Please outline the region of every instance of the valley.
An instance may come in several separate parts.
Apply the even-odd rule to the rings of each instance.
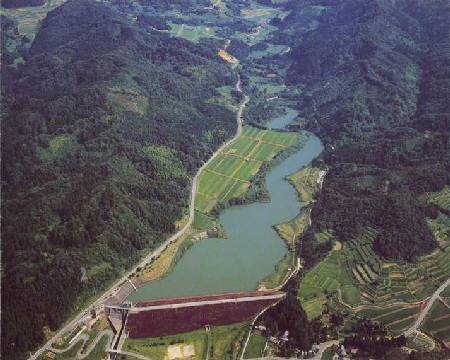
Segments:
[[[105,180],[96,179],[95,202],[82,210],[83,218],[105,219],[96,229],[99,241],[77,236],[79,227],[64,225],[66,214],[54,194],[53,223],[40,227],[42,237],[52,233],[50,248],[43,240],[38,256],[59,260],[59,251],[72,241],[93,241],[77,249],[74,280],[79,266],[86,270],[89,283],[80,282],[83,296],[67,295],[71,304],[54,322],[38,320],[48,335],[45,345],[29,359],[101,359],[107,356],[116,359],[250,359],[265,356],[328,356],[336,351],[337,342],[375,358],[409,359],[409,352],[445,359],[450,343],[449,313],[450,239],[448,118],[443,98],[449,78],[443,68],[449,62],[431,40],[439,37],[442,29],[428,25],[426,16],[439,18],[439,0],[421,17],[408,10],[394,10],[387,5],[344,2],[330,5],[325,1],[255,1],[233,2],[186,1],[174,4],[139,1],[124,5],[117,1],[104,1],[112,10],[105,32],[112,34],[120,22],[120,32],[97,49],[102,66],[115,67],[106,81],[78,74],[80,87],[75,97],[86,113],[80,94],[87,89],[106,102],[99,117],[108,134],[126,139],[129,148],[104,143],[105,135],[91,123],[90,133],[99,135],[84,148],[87,135],[73,126],[57,127],[54,120],[45,125],[59,130],[47,136],[43,131],[36,139],[36,156],[45,171],[58,168],[58,185],[67,174],[66,159],[77,159],[77,167],[96,157],[91,142],[103,146],[107,167]],[[127,319],[140,301],[220,294],[255,291],[282,291],[283,297],[246,313],[243,306],[220,311],[237,314],[242,310],[246,315],[231,324],[224,320],[177,334],[130,337]],[[16,89],[30,79],[43,54],[55,54],[54,62],[75,57],[71,47],[81,46],[92,35],[88,29],[74,45],[50,33],[64,11],[57,8],[41,31],[18,11],[7,10],[22,26],[19,31],[36,39],[24,66],[14,59],[10,66],[25,70],[14,82]],[[384,32],[370,39],[376,21],[391,19],[398,38],[385,37]],[[24,194],[19,185],[7,204],[11,210]],[[92,212],[98,203],[117,210],[109,214]],[[355,36],[355,46],[348,48],[337,36]],[[131,51],[139,61],[122,63],[122,55]],[[36,280],[18,265],[19,273],[34,286]],[[36,183],[34,189],[57,187],[47,180]],[[189,320],[170,315],[176,329]],[[348,22],[349,15],[368,25],[355,31],[357,22]],[[66,3],[68,11],[79,12],[73,0]],[[33,224],[47,215],[31,212]],[[33,113],[12,114],[18,118],[32,119]],[[22,184],[27,184],[18,165],[14,165]],[[121,334],[112,333],[108,321],[113,322]],[[212,304],[204,316],[218,314]],[[88,16],[87,24],[98,22],[97,15]],[[89,257],[99,249],[104,256]],[[87,1],[82,12],[91,13]],[[22,98],[23,109],[32,107]],[[145,322],[134,316],[134,325]],[[40,117],[52,112],[41,109]],[[49,9],[60,5],[49,1]],[[118,245],[123,237],[128,245]],[[117,314],[108,307],[121,309]]]

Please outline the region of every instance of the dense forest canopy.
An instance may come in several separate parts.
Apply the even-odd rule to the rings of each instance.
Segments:
[[[56,329],[72,310],[136,261],[143,250],[156,247],[166,234],[174,231],[174,225],[188,205],[190,179],[198,168],[235,129],[234,115],[224,107],[208,100],[216,94],[216,87],[235,84],[235,76],[216,59],[216,51],[140,27],[139,23],[118,15],[110,6],[94,1],[70,1],[50,12],[43,22],[29,51],[25,55],[25,63],[10,67],[11,61],[2,63],[3,91],[2,153],[3,207],[2,230],[2,352],[6,358],[19,359],[30,349],[43,340],[43,328]],[[9,36],[15,36],[14,25],[10,24]]]
[[[291,2],[286,6],[292,11],[280,24],[278,39],[290,39],[293,48],[287,81],[303,88],[298,103],[306,127],[321,136],[329,144],[323,158],[330,169],[312,215],[314,229],[332,229],[341,241],[352,239],[366,226],[378,229],[380,233],[374,244],[376,251],[384,257],[413,261],[416,256],[430,252],[437,244],[425,220],[429,213],[426,205],[419,200],[419,195],[425,192],[438,191],[450,182],[450,66],[448,29],[450,21],[446,9],[448,2],[440,0],[426,1],[403,0],[394,2],[374,1],[344,1],[306,0]],[[311,29],[306,26],[306,14],[314,13],[316,23]],[[302,35],[296,37],[289,36],[297,32]]]
[[[222,20],[217,38],[201,39],[197,45],[153,29],[168,30],[168,19],[159,15],[176,7],[193,16],[169,19],[173,24],[194,24],[212,3],[208,0],[166,0],[109,1],[71,0],[47,14],[32,44],[19,32],[15,22],[2,16],[2,181],[3,189],[2,246],[2,355],[7,359],[20,359],[44,339],[44,333],[57,327],[84,302],[106,286],[147,251],[158,245],[185,213],[188,203],[190,180],[197,169],[235,129],[234,114],[214,100],[219,86],[234,85],[236,78],[216,57],[217,49],[232,32],[249,32],[255,25],[241,16],[236,22]],[[288,97],[301,113],[295,128],[305,128],[319,135],[327,145],[320,163],[329,170],[312,210],[312,226],[303,235],[298,249],[306,271],[331,250],[332,241],[316,242],[315,233],[328,230],[344,244],[368,227],[377,229],[373,247],[384,258],[411,261],[435,248],[436,241],[427,224],[427,219],[450,211],[424,202],[422,194],[450,185],[450,57],[448,4],[447,0],[290,0],[286,2],[259,0],[260,4],[279,6],[288,16],[271,19],[270,24],[276,27],[269,40],[290,47],[288,53],[248,60],[256,68],[268,68],[293,91]],[[309,322],[295,295],[296,284],[292,284],[287,297],[269,312],[264,320],[271,334],[280,336],[287,330],[291,334],[284,353],[289,354],[323,340],[326,331],[318,321]],[[358,344],[381,355],[386,348],[402,346],[404,338],[387,340],[373,335],[347,339],[347,344]],[[241,60],[243,85],[250,79],[244,59],[254,50],[267,50],[267,43],[251,45],[233,38],[228,50]],[[256,101],[246,108],[247,118],[262,123],[272,112],[265,98],[263,107]],[[40,5],[42,0],[2,0],[2,6]],[[227,2],[228,12],[237,16],[248,2]],[[363,332],[373,324],[361,324],[353,331]]]
[[[27,7],[40,6],[45,4],[47,0],[1,0],[1,6],[5,7],[6,8],[14,8]]]

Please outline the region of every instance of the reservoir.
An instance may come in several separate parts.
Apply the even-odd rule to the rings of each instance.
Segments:
[[[229,207],[221,214],[220,221],[230,238],[224,239],[213,238],[197,242],[183,255],[170,274],[163,278],[146,284],[130,295],[127,300],[134,302],[141,300],[183,296],[202,295],[206,294],[254,290],[260,281],[274,270],[275,265],[281,260],[287,250],[285,244],[271,226],[293,219],[298,213],[302,205],[298,200],[296,191],[284,178],[308,164],[323,151],[322,142],[315,136],[311,134],[309,138],[302,148],[277,165],[270,169],[266,177],[266,184],[271,198],[271,202]],[[267,123],[268,128],[283,128],[296,117],[297,111],[290,109],[285,115],[275,118]]]

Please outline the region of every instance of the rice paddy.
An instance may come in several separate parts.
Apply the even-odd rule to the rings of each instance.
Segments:
[[[258,172],[263,164],[271,160],[284,149],[292,145],[298,141],[298,134],[292,133],[258,129],[250,126],[244,128],[243,135],[227,147],[220,155],[215,158],[203,172],[200,177],[196,199],[196,210],[202,213],[207,213],[211,211],[218,202],[226,202],[233,198],[237,198],[243,195],[251,184],[251,180]]]

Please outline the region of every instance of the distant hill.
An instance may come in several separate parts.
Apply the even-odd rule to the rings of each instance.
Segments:
[[[5,8],[10,8],[8,9],[21,7],[36,6],[41,6],[45,4],[47,0],[1,0],[0,4]]]
[[[440,0],[425,1],[401,0],[393,2],[373,1],[347,1],[306,0],[289,2],[286,6],[292,11],[281,23],[277,37],[291,41],[292,49],[287,81],[303,89],[298,105],[304,119],[303,126],[320,135],[329,145],[324,158],[331,169],[325,180],[324,189],[312,214],[316,230],[333,229],[343,242],[357,235],[365,225],[379,229],[380,233],[374,244],[376,251],[387,258],[412,260],[417,256],[430,251],[437,245],[424,219],[430,214],[429,208],[418,199],[423,192],[438,191],[450,182],[450,102],[450,58],[448,2]]]
[[[8,81],[3,83],[2,162],[3,202],[2,235],[2,353],[5,359],[20,359],[44,339],[43,328],[55,329],[80,305],[138,260],[144,250],[155,248],[174,227],[188,205],[191,178],[197,169],[235,129],[234,113],[208,99],[217,94],[215,87],[235,84],[236,78],[217,58],[216,49],[205,48],[158,32],[144,30],[102,3],[88,0],[72,0],[50,12],[42,24],[25,60],[16,70],[4,66],[2,71]]]
[[[26,7],[41,6],[45,4],[47,0],[1,0],[1,6],[5,7],[6,8],[13,8]]]

